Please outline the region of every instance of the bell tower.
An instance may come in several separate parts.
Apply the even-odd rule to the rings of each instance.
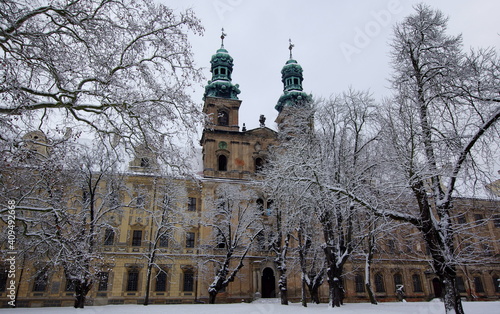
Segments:
[[[205,87],[203,112],[207,115],[207,120],[205,125],[205,129],[209,129],[239,132],[239,110],[241,103],[237,96],[240,92],[238,84],[233,85],[231,77],[233,69],[233,59],[224,47],[224,39],[226,35],[222,29],[221,42],[221,48],[211,57],[211,68],[212,78]]]
[[[276,122],[278,126],[286,124],[285,120],[287,120],[289,115],[293,112],[302,108],[308,108],[308,107],[312,101],[312,96],[304,92],[302,87],[303,77],[303,69],[293,57],[292,52],[294,46],[289,39],[289,44],[290,56],[288,61],[287,61],[281,70],[283,87],[283,93],[280,97],[275,107],[275,108],[279,113]]]

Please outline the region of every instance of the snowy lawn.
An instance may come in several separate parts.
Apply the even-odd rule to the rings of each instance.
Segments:
[[[443,303],[439,301],[423,302],[393,303],[381,303],[378,305],[372,305],[364,303],[349,303],[340,308],[329,309],[327,304],[313,305],[309,305],[306,309],[296,303],[285,306],[280,305],[278,300],[268,300],[270,299],[250,304],[221,304],[211,305],[207,304],[171,305],[150,305],[146,307],[142,305],[114,305],[86,307],[85,309],[63,308],[33,308],[1,309],[0,313],[10,313],[17,314],[21,313],[34,314],[59,314],[74,313],[83,314],[87,313],[126,314],[138,314],[142,313],[153,314],[164,314],[168,313],[183,314],[284,314],[307,313],[317,314],[328,313],[359,314],[444,314],[444,308]],[[467,314],[500,314],[500,302],[464,302],[464,309]]]

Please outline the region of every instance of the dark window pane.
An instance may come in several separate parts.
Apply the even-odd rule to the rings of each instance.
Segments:
[[[365,292],[365,286],[363,278],[363,276],[358,274],[359,275],[355,275],[355,290],[358,294],[359,293]]]
[[[481,278],[479,277],[474,277],[474,281],[475,291],[480,293],[484,292],[484,289]]]
[[[156,281],[156,291],[166,291],[167,276],[166,272],[162,271],[161,271],[157,274]]]
[[[108,289],[109,272],[100,272],[98,275],[99,282],[98,283],[98,291],[107,291]]]
[[[197,209],[196,203],[197,204],[196,198],[194,198],[190,197],[189,199],[188,197],[188,211],[196,211]]]
[[[133,233],[132,242],[132,246],[141,246],[142,238],[142,230],[134,230]]]
[[[417,274],[413,274],[415,275],[412,275],[413,288],[414,292],[422,292],[422,288],[420,276]]]
[[[104,245],[112,245],[114,244],[114,240],[115,234],[114,230],[110,228],[109,228],[105,230],[104,243]]]
[[[184,273],[184,277],[183,284],[184,290],[182,291],[190,292],[194,291],[194,275],[192,271],[187,271],[185,272]]]
[[[376,292],[385,292],[385,287],[383,279],[383,275],[381,273],[377,273],[375,276],[375,284]]]
[[[127,291],[137,291],[138,289],[138,277],[139,273],[137,271],[133,270],[128,272]]]
[[[186,248],[194,248],[195,244],[195,233],[192,232],[188,232],[186,235]]]

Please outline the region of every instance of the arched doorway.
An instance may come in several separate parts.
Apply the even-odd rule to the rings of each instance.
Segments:
[[[434,278],[432,281],[433,288],[434,292],[435,298],[441,298],[442,296],[442,286],[440,280],[438,278]]]
[[[274,271],[270,268],[268,267],[263,270],[262,279],[262,298],[272,298],[276,297],[275,288],[275,280]]]

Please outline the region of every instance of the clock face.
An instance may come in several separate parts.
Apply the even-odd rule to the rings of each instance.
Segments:
[[[218,145],[219,149],[227,149],[227,143],[223,141],[220,141]]]

